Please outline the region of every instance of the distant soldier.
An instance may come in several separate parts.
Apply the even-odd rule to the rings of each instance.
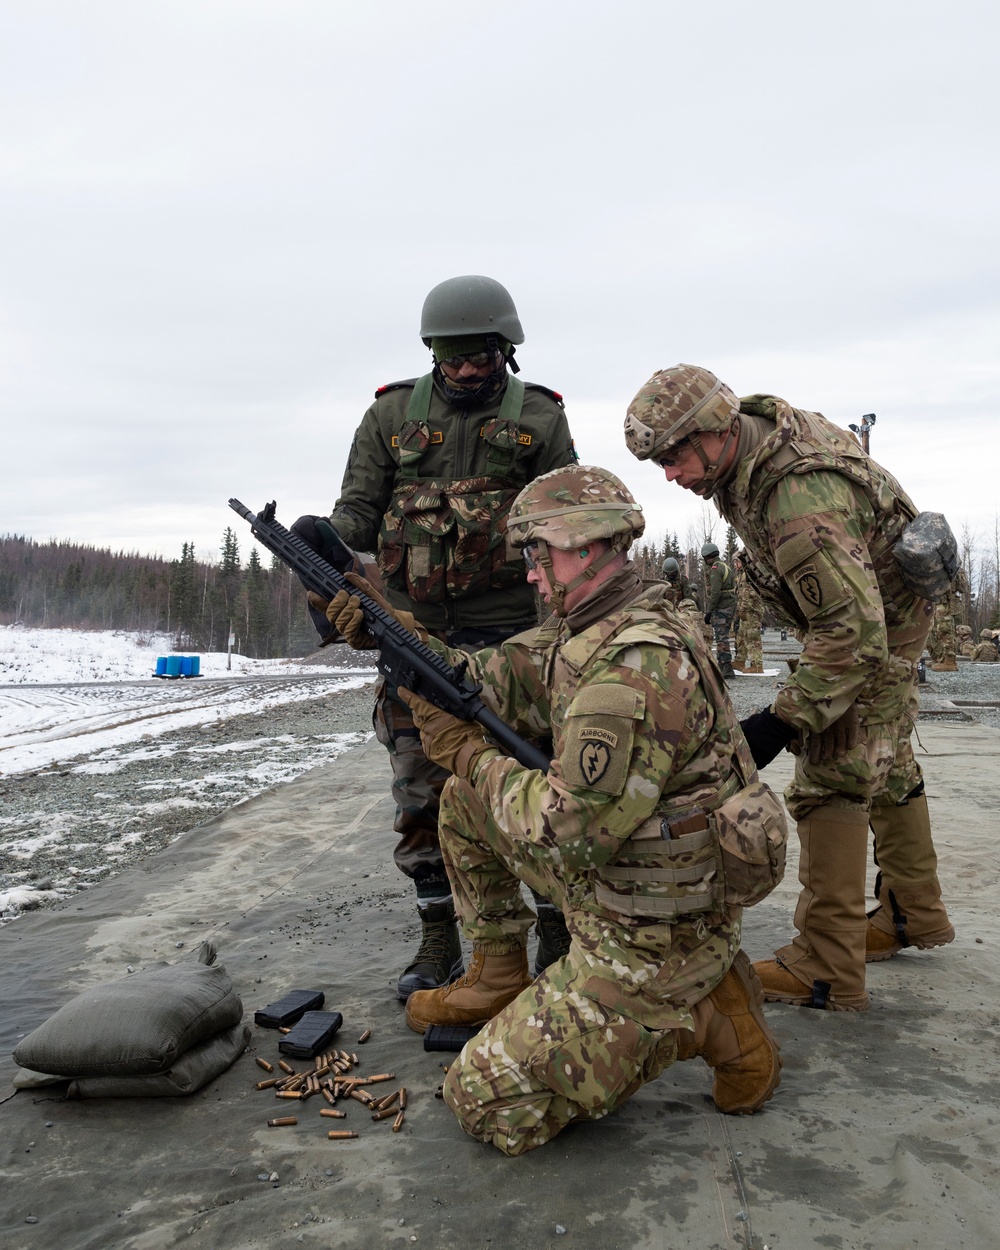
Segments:
[[[730,646],[730,634],[736,610],[735,578],[732,568],[721,559],[719,549],[714,543],[706,542],[701,551],[705,566],[706,597],[704,622],[713,629],[719,665],[724,678],[728,680],[735,677]]]
[[[998,653],[997,638],[993,631],[984,628],[980,633],[980,643],[975,647],[971,659],[976,662],[997,662],[1000,658],[1000,651]]]
[[[662,573],[669,586],[669,599],[676,608],[682,599],[694,599],[697,595],[693,584],[685,575],[678,560],[673,557],[667,557],[662,563]]]
[[[973,632],[970,626],[963,624],[956,626],[956,634],[958,642],[958,654],[969,659],[973,656],[976,645],[972,639]]]
[[[762,649],[762,632],[763,610],[761,599],[747,578],[745,568],[746,552],[741,552],[734,562],[737,601],[736,618],[736,654],[733,665],[736,669],[749,674],[763,674]]]
[[[933,622],[928,639],[933,671],[952,672],[957,671],[956,657],[958,648],[958,643],[955,623],[953,594],[949,593],[945,599],[935,605]]]

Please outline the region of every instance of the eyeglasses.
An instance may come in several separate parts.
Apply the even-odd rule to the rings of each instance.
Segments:
[[[678,455],[683,453],[689,445],[690,440],[685,438],[673,446],[668,453],[656,459],[656,463],[662,468],[671,468],[676,466]]]
[[[538,545],[536,541],[525,545],[522,549],[522,553],[526,566],[529,571],[535,571],[538,566],[536,556],[538,549]]]
[[[479,351],[479,352],[460,354],[443,359],[439,363],[453,369],[459,370],[465,362],[476,368],[482,368],[492,363],[498,353],[494,351]]]

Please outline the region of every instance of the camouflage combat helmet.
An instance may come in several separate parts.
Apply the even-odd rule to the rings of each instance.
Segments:
[[[676,580],[680,573],[680,565],[676,558],[672,557],[668,557],[663,561],[662,568],[662,573],[669,580]]]
[[[739,415],[739,401],[733,392],[708,370],[691,365],[681,364],[657,372],[640,390],[629,406],[624,425],[625,441],[630,451],[640,460],[651,459],[660,462],[681,442],[690,442],[700,458],[705,470],[704,480],[693,490],[707,499],[714,493],[719,467],[732,440],[734,419]],[[726,433],[729,437],[713,463],[703,449],[699,435],[707,432]]]
[[[566,594],[587,581],[644,531],[645,525],[642,509],[622,482],[612,472],[599,467],[576,464],[553,470],[537,478],[521,491],[512,505],[508,517],[508,537],[513,546],[537,548],[536,560],[546,571],[551,591],[550,607],[558,615],[563,615]],[[608,549],[590,563],[585,572],[568,583],[557,582],[553,573],[549,547],[570,551],[584,550],[597,540],[608,541]]]
[[[431,290],[424,301],[421,317],[420,335],[425,345],[430,346],[432,338],[463,338],[492,335],[511,344],[524,343],[524,335],[514,302],[506,288],[493,279],[479,275],[465,275],[444,280]]]

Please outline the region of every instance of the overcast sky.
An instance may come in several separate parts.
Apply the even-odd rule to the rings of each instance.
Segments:
[[[563,392],[581,459],[619,472],[646,508],[652,534],[685,533],[704,507],[626,453],[620,429],[629,399],[655,369],[685,360],[710,367],[740,394],[769,391],[845,425],[874,410],[873,454],[898,476],[917,504],[988,534],[1000,507],[999,6],[985,1],[841,0],[837,6],[792,0],[529,0],[484,7],[446,0],[0,0],[0,403],[3,413],[1,531],[177,556],[188,539],[202,558],[217,552],[226,525],[250,536],[225,503],[234,494],[254,509],[276,497],[280,520],[329,509],[337,496],[351,436],[377,385],[426,371],[429,358],[418,337],[420,305],[431,285],[459,273],[487,273],[511,290],[526,331],[521,375]]]

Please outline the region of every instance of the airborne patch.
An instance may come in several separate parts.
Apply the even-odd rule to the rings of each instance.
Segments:
[[[604,742],[584,743],[579,756],[580,773],[585,784],[592,786],[598,782],[605,775],[611,762],[611,751]]]
[[[579,734],[581,741],[586,740],[604,742],[612,749],[618,745],[618,735],[609,730],[590,725],[582,727]]]

